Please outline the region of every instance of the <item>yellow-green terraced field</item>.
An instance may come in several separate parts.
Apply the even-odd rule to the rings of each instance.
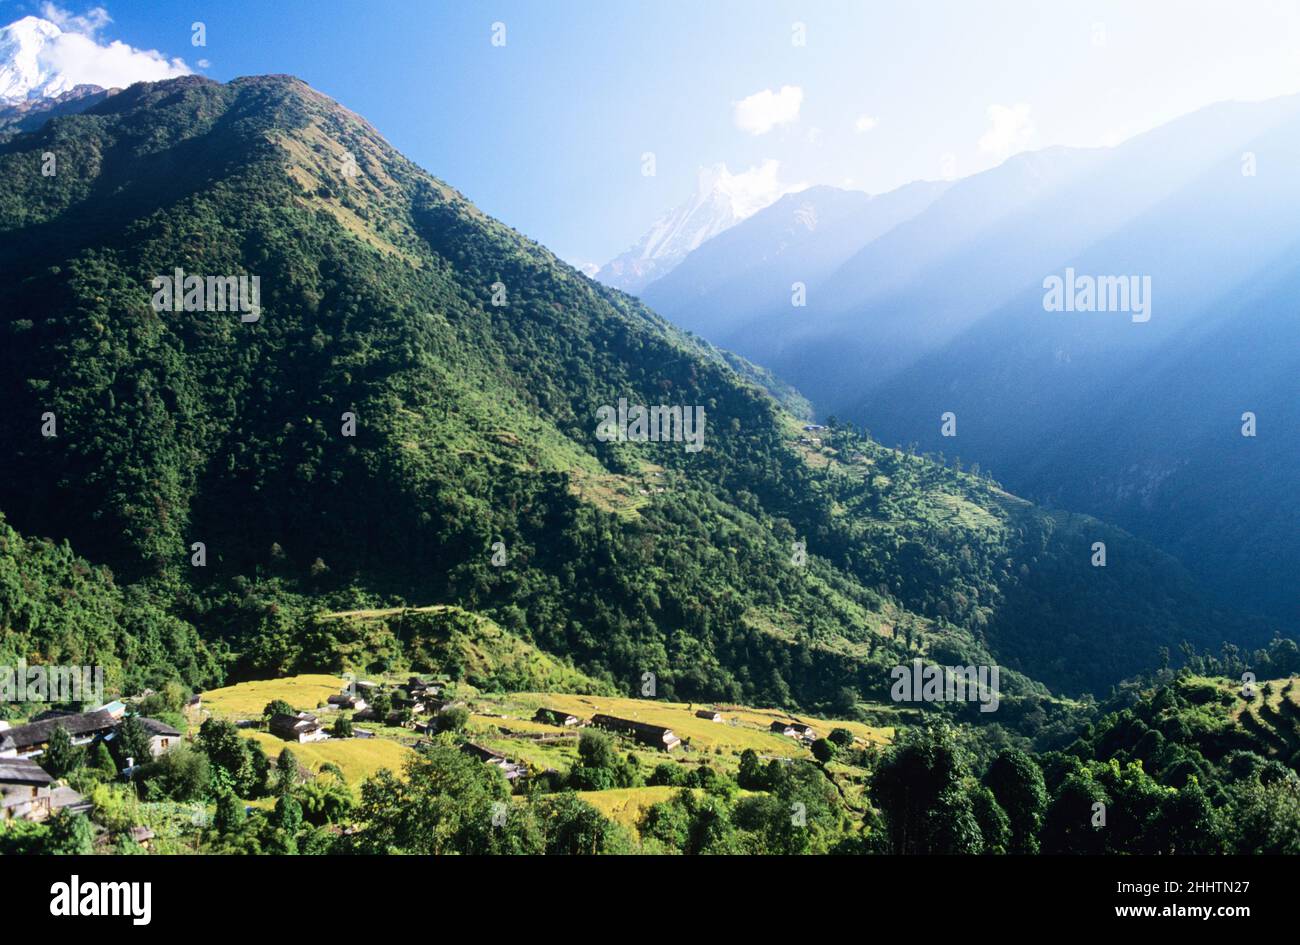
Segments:
[[[637,826],[646,810],[655,804],[668,800],[681,789],[667,786],[652,786],[647,787],[577,792],[577,796],[594,807],[607,817],[637,833]]]
[[[253,681],[208,691],[202,694],[203,709],[215,716],[232,719],[259,718],[265,706],[276,699],[281,699],[300,710],[314,711],[332,695],[341,692],[347,682],[340,677],[324,674],[308,674],[272,680]]]
[[[342,770],[346,781],[354,787],[380,770],[386,768],[400,775],[407,759],[414,755],[414,750],[388,738],[353,739],[333,739],[303,744],[286,741],[266,732],[246,731],[244,735],[259,742],[268,756],[274,760],[286,747],[290,749],[300,764],[317,774],[325,763],[333,762]]]
[[[719,749],[738,753],[749,747],[761,755],[794,757],[806,754],[806,749],[796,740],[767,730],[772,721],[795,718],[787,712],[773,710],[720,706],[723,722],[712,722],[695,716],[695,710],[714,708],[709,704],[668,703],[643,699],[546,693],[522,693],[513,698],[521,704],[529,703],[562,710],[588,720],[597,712],[669,727],[684,740],[689,739],[691,748],[708,752]],[[823,737],[836,727],[845,728],[868,744],[886,744],[893,738],[893,729],[872,727],[856,722],[819,719],[799,714],[799,719],[808,723]]]

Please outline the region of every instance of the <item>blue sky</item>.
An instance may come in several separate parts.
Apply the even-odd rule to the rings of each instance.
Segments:
[[[167,0],[105,0],[110,21],[96,38],[160,51],[215,79],[274,72],[295,74],[367,118],[400,150],[495,215],[573,262],[604,262],[632,244],[658,216],[691,194],[699,168],[724,162],[734,174],[775,162],[754,186],[829,184],[880,193],[913,179],[963,176],[994,165],[1016,150],[1056,145],[1105,146],[1216,100],[1262,98],[1300,91],[1300,4],[1293,2],[908,2],[562,2],[437,2],[430,0],[171,2]],[[3,0],[0,23],[43,13],[41,0]],[[205,23],[207,46],[191,46],[192,22]],[[505,46],[492,45],[493,23],[505,23]],[[655,176],[642,175],[643,153],[655,153]],[[93,5],[61,4],[73,14],[86,14]],[[797,24],[805,24],[803,46],[795,43]]]

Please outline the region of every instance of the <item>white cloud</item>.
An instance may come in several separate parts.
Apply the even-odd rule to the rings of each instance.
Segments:
[[[83,15],[74,15],[71,11],[61,8],[48,0],[41,7],[42,16],[64,31],[93,37],[100,30],[113,21],[107,11],[103,6],[90,9]]]
[[[777,92],[766,89],[734,103],[734,121],[737,127],[753,135],[765,134],[777,126],[797,120],[803,98],[803,89],[797,86],[784,86]]]
[[[760,164],[739,173],[731,173],[725,164],[719,164],[699,170],[701,192],[717,191],[728,197],[736,217],[742,219],[768,206],[785,194],[799,191],[808,187],[806,183],[791,183],[781,181],[781,163],[774,159],[766,159]]]
[[[589,277],[594,278],[601,267],[595,263],[580,257],[562,257],[567,262],[576,269]]]
[[[1012,106],[993,104],[988,107],[987,112],[990,123],[989,129],[978,141],[979,150],[999,156],[1006,156],[1028,148],[1035,130],[1030,119],[1030,108],[1028,104],[1021,103]]]
[[[58,26],[63,32],[47,41],[40,51],[39,58],[42,65],[66,77],[70,85],[90,84],[108,88],[123,88],[137,81],[157,81],[189,74],[190,70],[181,58],[169,59],[158,51],[137,49],[116,39],[104,45],[96,36],[112,20],[103,7],[96,7],[81,15],[75,15],[47,1],[42,8],[43,15]]]
[[[877,120],[870,116],[863,114],[858,117],[853,125],[857,133],[864,133],[873,130],[877,124]]]

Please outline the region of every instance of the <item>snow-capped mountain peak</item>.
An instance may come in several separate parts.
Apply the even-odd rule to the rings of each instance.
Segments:
[[[596,276],[602,282],[628,292],[637,293],[652,281],[666,274],[702,243],[737,224],[785,194],[801,188],[781,184],[778,178],[779,162],[770,160],[745,172],[733,174],[723,162],[698,170],[696,190],[690,198],[661,217],[633,247],[600,269]]]
[[[97,33],[110,20],[101,8],[96,8],[94,18],[74,17],[56,22],[36,16],[27,16],[0,28],[0,106],[14,107],[57,99],[79,88],[119,89],[140,81],[157,81],[188,74],[190,70],[180,58],[169,59],[157,50],[138,49],[119,40],[103,41]]]
[[[52,42],[62,35],[62,30],[51,21],[28,15],[0,29],[0,101],[11,104],[35,98],[54,97],[70,90],[79,83],[55,69],[45,54]]]
[[[706,240],[728,228],[744,217],[737,210],[737,202],[727,188],[729,175],[724,164],[699,171],[697,189],[691,198],[661,217],[633,250],[642,259],[660,258],[678,251],[689,252]]]

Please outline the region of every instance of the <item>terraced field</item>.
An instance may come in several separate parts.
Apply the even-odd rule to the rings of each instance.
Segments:
[[[707,762],[715,768],[734,773],[742,753],[751,748],[762,759],[810,758],[809,748],[799,740],[769,730],[773,720],[797,720],[794,716],[779,710],[727,705],[717,706],[724,721],[714,722],[694,716],[697,709],[714,709],[714,705],[663,702],[647,699],[552,693],[517,693],[504,696],[482,696],[471,701],[470,733],[474,740],[536,769],[565,771],[575,763],[580,729],[560,727],[531,721],[538,707],[554,708],[584,719],[602,713],[669,727],[684,741],[681,749],[666,753],[620,738],[622,750],[635,755],[647,773],[663,761],[691,767]],[[845,728],[854,735],[859,747],[887,745],[893,738],[894,728],[870,726],[856,721],[821,719],[801,715],[796,718],[813,726],[818,735],[826,735],[834,728]]]
[[[345,680],[337,676],[325,674],[308,674],[278,679],[247,682],[202,693],[202,706],[205,711],[216,717],[234,720],[260,718],[265,705],[280,698],[299,710],[313,711],[325,702],[329,696],[339,693],[345,685]]]
[[[584,718],[603,713],[669,727],[693,749],[706,752],[740,752],[749,747],[764,757],[802,757],[807,751],[798,741],[769,730],[772,721],[799,720],[812,725],[819,735],[827,735],[832,728],[843,727],[866,744],[887,744],[893,737],[893,728],[877,728],[855,722],[819,719],[804,715],[794,716],[779,710],[759,709],[737,706],[661,702],[647,699],[570,695],[550,693],[524,694],[517,695],[518,700],[534,699],[537,705],[559,709]],[[720,709],[723,722],[712,722],[695,716],[696,709]]]
[[[1272,693],[1263,692],[1264,682],[1257,684],[1261,691],[1255,700],[1248,702],[1240,700],[1233,710],[1234,717],[1252,740],[1256,751],[1294,766],[1300,761],[1300,687],[1294,679],[1268,680]]]
[[[454,691],[470,708],[467,737],[535,770],[565,772],[576,763],[580,730],[535,722],[531,718],[539,707],[555,708],[586,719],[599,712],[669,727],[683,740],[682,750],[664,753],[621,738],[621,749],[636,756],[646,774],[664,761],[691,767],[704,763],[733,773],[744,750],[751,749],[763,759],[810,758],[807,744],[769,729],[772,721],[805,721],[824,737],[834,728],[848,729],[861,747],[887,745],[895,730],[852,721],[793,716],[780,710],[731,705],[717,706],[724,721],[714,722],[695,716],[695,711],[716,706],[564,693],[485,694],[463,684]],[[338,765],[353,786],[385,767],[399,773],[419,736],[409,730],[366,725],[379,736],[371,739],[333,739],[305,744],[286,742],[264,731],[245,730],[245,736],[257,740],[272,759],[288,746],[306,767],[316,773],[327,761]],[[342,677],[314,674],[274,680],[247,682],[203,694],[203,713],[226,719],[259,719],[266,703],[281,698],[297,708],[314,711],[345,684]],[[671,795],[673,788],[649,787],[589,793],[594,804],[621,822],[634,825],[643,809]],[[336,714],[332,711],[320,715],[327,722]]]
[[[668,800],[681,789],[677,788],[658,786],[634,788],[578,792],[578,797],[590,804],[607,817],[637,833],[637,826],[646,810],[655,804]]]

